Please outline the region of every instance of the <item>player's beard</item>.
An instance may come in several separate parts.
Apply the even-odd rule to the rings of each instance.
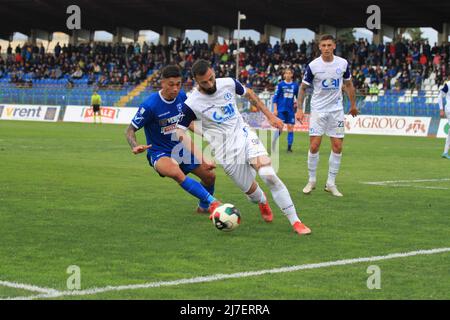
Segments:
[[[210,88],[207,89],[203,88],[203,90],[206,94],[210,95],[214,94],[217,90],[216,83],[214,83],[214,86]]]

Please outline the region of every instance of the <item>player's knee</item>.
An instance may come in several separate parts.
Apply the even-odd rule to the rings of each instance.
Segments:
[[[311,143],[310,148],[310,152],[314,154],[318,152],[319,152],[320,144],[315,143]]]
[[[281,187],[283,185],[281,181],[276,174],[272,166],[264,166],[260,168],[259,167],[258,173],[262,180],[271,188]]]
[[[342,153],[342,144],[338,142],[334,142],[332,145],[332,149],[334,153],[338,153],[338,154]]]
[[[202,179],[203,184],[207,186],[211,186],[215,184],[216,176],[214,171],[209,171]]]

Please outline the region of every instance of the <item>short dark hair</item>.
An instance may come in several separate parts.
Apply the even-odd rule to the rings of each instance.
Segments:
[[[192,66],[191,73],[194,78],[199,75],[201,76],[206,74],[206,73],[210,67],[211,67],[209,62],[203,59],[198,59]]]
[[[333,40],[331,41],[335,42],[335,38],[330,34],[323,34],[325,35],[321,35],[319,39],[319,42],[327,40]]]
[[[175,77],[182,77],[181,71],[179,67],[176,65],[166,65],[161,71],[161,75],[162,79],[165,79]]]

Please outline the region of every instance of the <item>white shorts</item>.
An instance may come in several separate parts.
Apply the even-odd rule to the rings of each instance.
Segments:
[[[309,136],[322,136],[325,134],[330,137],[339,138],[344,138],[345,130],[345,125],[344,127],[345,119],[344,110],[336,110],[338,111],[326,112],[312,112],[310,117],[309,130]]]
[[[246,193],[250,188],[256,177],[256,171],[250,164],[251,160],[257,157],[262,156],[267,156],[268,154],[266,149],[255,132],[248,128],[247,129],[247,134],[244,146],[243,154],[242,161],[238,161],[234,163],[228,163],[222,164],[225,172],[235,183],[242,191]]]

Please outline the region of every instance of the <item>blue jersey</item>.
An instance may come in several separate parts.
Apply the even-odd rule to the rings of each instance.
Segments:
[[[288,83],[283,81],[278,84],[275,94],[274,93],[273,102],[277,104],[277,110],[279,113],[284,112],[294,112],[294,105],[295,99],[298,95],[299,87],[297,83],[295,82]]]
[[[181,112],[182,105],[187,98],[186,94],[182,91],[178,94],[177,98],[171,101],[168,101],[163,98],[160,91],[149,96],[140,106],[131,123],[136,129],[140,129],[144,127],[147,143],[153,145],[148,151],[148,153],[166,153],[170,154],[172,150],[178,143],[175,132],[179,121],[182,119],[183,115]]]

